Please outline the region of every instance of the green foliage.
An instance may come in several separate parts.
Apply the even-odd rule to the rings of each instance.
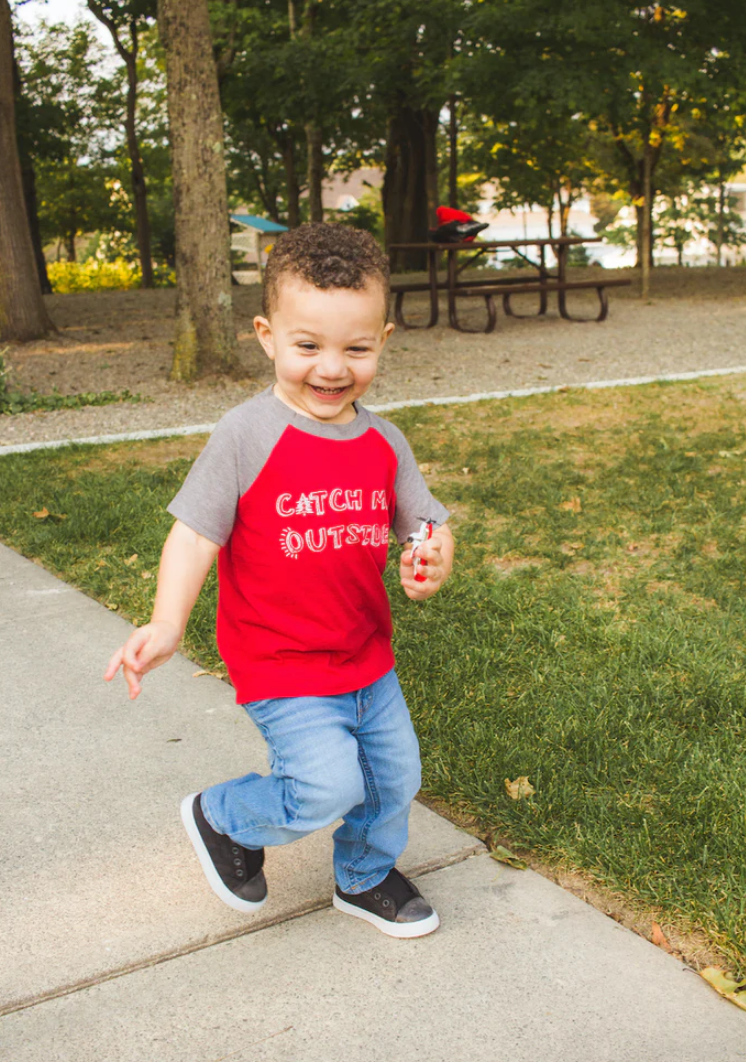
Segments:
[[[743,141],[743,95],[745,36],[733,2],[714,6],[695,0],[684,9],[660,5],[638,8],[620,0],[575,0],[548,8],[541,0],[486,0],[473,6],[470,24],[472,47],[461,56],[459,76],[470,105],[474,164],[500,178],[505,184],[501,197],[507,206],[521,201],[546,204],[550,185],[570,191],[591,183],[595,191],[623,191],[639,206],[643,192],[643,161],[647,159],[655,188],[677,169],[699,167],[700,174],[719,157],[730,159]],[[720,140],[708,122],[723,130]]]
[[[113,66],[87,23],[51,25],[42,22],[34,34],[21,30],[15,42],[24,92],[19,99],[19,143],[35,167],[40,224],[44,242],[60,241],[68,257],[77,257],[76,238],[97,231],[120,243],[117,252],[134,261],[138,257],[132,235],[135,229],[130,162],[122,125],[127,85],[125,65]],[[174,224],[166,107],[165,64],[155,25],[150,25],[139,32],[137,64],[138,84],[136,123],[146,177],[154,255],[174,263]],[[133,5],[104,4],[110,15],[115,8],[125,15]],[[134,7],[149,9],[155,5],[137,2]]]
[[[212,32],[226,124],[227,172],[231,202],[245,202],[251,211],[279,220],[305,215],[306,124],[321,128],[327,169],[350,170],[366,165],[389,165],[391,177],[420,127],[437,125],[437,192],[441,202],[447,201],[448,138],[443,127],[447,103],[455,96],[459,118],[459,206],[473,211],[486,178],[498,182],[497,205],[539,204],[550,211],[555,232],[564,231],[570,206],[582,191],[641,204],[643,159],[651,164],[654,190],[670,198],[680,196],[682,181],[723,183],[743,165],[746,121],[746,33],[737,0],[640,7],[618,0],[573,0],[552,6],[538,0],[360,0],[353,5],[340,0],[210,0]],[[73,27],[42,24],[34,36],[19,31],[16,48],[24,86],[17,121],[22,151],[35,163],[44,240],[56,240],[72,254],[79,234],[102,231],[111,247],[101,254],[135,260],[133,202],[122,118],[126,86],[125,66],[107,61],[89,29],[82,22]],[[174,262],[174,233],[163,54],[153,20],[154,0],[106,0],[101,6],[121,29],[131,17],[139,18],[137,127],[146,174],[155,257]],[[406,189],[409,215],[423,201],[423,159],[418,159]],[[375,226],[369,211],[361,210],[362,225]],[[387,221],[403,215],[388,204]],[[291,32],[289,8],[295,10],[295,32]]]
[[[111,261],[102,261],[92,257],[83,262],[62,261],[49,263],[47,269],[54,293],[59,294],[67,294],[86,291],[119,290],[127,290],[140,287],[142,282],[142,276],[139,264],[122,258],[117,258]],[[175,286],[175,273],[167,266],[162,266],[155,269],[156,286],[165,287]]]
[[[73,258],[76,236],[101,229],[120,229],[126,226],[126,205],[117,194],[118,180],[107,151],[111,126],[118,104],[116,86],[106,72],[103,48],[86,23],[50,25],[42,22],[35,33],[23,32],[17,36],[16,49],[23,85],[19,134],[35,165],[39,218],[43,241],[62,240]]]
[[[383,237],[383,217],[381,211],[373,206],[360,202],[356,207],[346,210],[340,210],[334,211],[332,220],[338,223],[349,226],[369,232],[376,236],[381,241]]]

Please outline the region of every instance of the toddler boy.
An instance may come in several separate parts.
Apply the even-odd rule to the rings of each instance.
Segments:
[[[140,695],[142,676],[174,655],[211,563],[218,556],[219,596],[216,637],[238,698],[268,743],[269,775],[249,774],[188,796],[182,803],[182,819],[213,891],[232,908],[251,913],[265,902],[264,848],[289,842],[342,818],[334,835],[335,907],[397,937],[420,937],[438,928],[438,916],[394,863],[406,846],[409,806],[420,786],[419,747],[393,667],[390,607],[382,579],[390,527],[401,544],[427,519],[437,530],[417,550],[420,579],[416,579],[411,548],[400,557],[400,583],[409,598],[422,601],[436,592],[450,573],[453,550],[446,509],[431,496],[401,431],[357,404],[374,379],[380,354],[394,326],[387,322],[388,262],[371,235],[338,225],[303,225],[279,237],[266,265],[263,315],[254,319],[255,333],[275,367],[276,383],[222,418],[168,510],[176,519],[163,549],[152,622],[136,630],[111,659],[105,677],[110,681],[121,665],[131,699]]]

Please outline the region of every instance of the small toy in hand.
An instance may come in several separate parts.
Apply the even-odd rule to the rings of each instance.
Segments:
[[[409,536],[409,540],[413,545],[412,554],[414,573],[414,580],[421,582],[426,581],[427,576],[419,573],[423,563],[417,552],[420,546],[427,540],[431,538],[433,531],[433,521],[422,520],[419,530]]]

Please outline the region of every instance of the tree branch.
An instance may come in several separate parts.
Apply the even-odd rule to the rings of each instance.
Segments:
[[[87,0],[87,5],[89,9],[99,21],[107,27],[112,37],[117,51],[125,63],[129,63],[135,56],[130,52],[124,47],[119,38],[117,26],[113,19],[106,14],[101,4],[98,0]]]

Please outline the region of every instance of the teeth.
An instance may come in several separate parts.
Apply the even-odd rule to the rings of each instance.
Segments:
[[[327,388],[315,386],[314,389],[323,393],[328,394],[333,394],[340,393],[346,389],[342,387],[336,388]]]

